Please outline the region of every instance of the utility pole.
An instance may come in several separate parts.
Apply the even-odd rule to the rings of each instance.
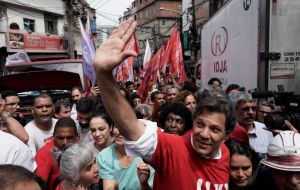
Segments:
[[[216,10],[216,4],[215,0],[209,0],[209,18],[210,18],[215,14]]]
[[[194,59],[196,62],[198,50],[199,46],[198,48],[198,38],[197,31],[196,18],[195,1],[193,0],[191,0],[192,8],[191,6],[192,10],[192,25],[191,27],[192,31],[191,31],[192,33],[193,47],[192,47],[194,55]]]
[[[154,20],[153,25],[152,31],[153,35],[153,40],[154,50],[155,54],[157,50],[156,34],[156,27],[155,29],[156,25]]]
[[[74,49],[75,51],[74,42],[74,11],[73,6],[72,4],[73,0],[68,0],[66,1],[67,5],[67,13],[68,29],[68,33],[69,49],[69,57],[70,59],[74,59],[75,58]]]

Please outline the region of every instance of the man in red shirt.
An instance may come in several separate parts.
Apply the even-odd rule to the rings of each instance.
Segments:
[[[236,124],[231,103],[223,98],[217,97],[210,97],[200,102],[195,111],[192,130],[186,133],[182,136],[164,133],[157,129],[157,124],[148,120],[141,121],[137,120],[136,116],[130,105],[120,94],[112,74],[113,68],[118,65],[129,56],[137,56],[136,52],[129,50],[124,50],[126,44],[133,33],[137,23],[131,18],[126,21],[122,22],[119,28],[113,32],[109,39],[99,47],[96,53],[94,61],[94,66],[103,102],[107,110],[114,121],[120,132],[126,139],[125,144],[128,154],[141,157],[152,165],[155,169],[154,189],[197,190],[207,190],[214,189],[223,190],[228,189],[229,173],[229,152],[223,143],[226,137],[232,130]]]
[[[55,126],[55,127],[52,140],[44,145],[37,153],[35,157],[37,165],[37,168],[35,172],[37,176],[41,177],[47,184],[47,188],[48,190],[52,190],[53,188],[53,184],[56,179],[59,175],[60,174],[59,167],[56,160],[53,157],[51,153],[54,147],[60,150],[63,150],[67,144],[73,143],[77,143],[79,141],[79,137],[77,131],[76,124],[74,120],[70,118],[63,118],[58,120]]]

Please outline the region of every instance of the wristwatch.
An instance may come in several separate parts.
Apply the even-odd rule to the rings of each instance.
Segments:
[[[2,117],[0,117],[0,121],[4,121],[4,122],[9,118],[12,116],[10,112],[4,112],[2,115]]]

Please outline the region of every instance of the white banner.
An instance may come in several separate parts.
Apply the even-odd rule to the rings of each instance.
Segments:
[[[258,30],[259,0],[232,0],[225,5],[219,12],[204,25],[202,32],[202,36],[201,51],[202,55],[201,78],[203,87],[207,87],[207,83],[210,78],[215,77],[219,78],[222,81],[224,89],[230,84],[234,83],[242,86],[249,90],[257,87],[258,43]]]

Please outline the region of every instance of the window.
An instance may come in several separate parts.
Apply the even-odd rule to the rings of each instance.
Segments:
[[[142,4],[142,0],[140,0],[140,4]]]
[[[45,32],[51,34],[57,34],[57,17],[56,17],[52,15],[44,15],[45,28]]]
[[[35,30],[34,31],[35,25],[35,21],[31,19],[23,18],[24,26],[24,28],[27,32],[31,33],[29,32],[34,32]]]
[[[162,20],[162,25],[165,25],[165,20]]]

